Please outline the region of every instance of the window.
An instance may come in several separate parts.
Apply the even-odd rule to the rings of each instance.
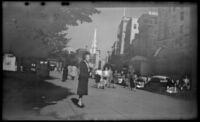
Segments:
[[[184,12],[182,10],[180,14],[180,19],[183,20],[184,20]]]
[[[134,29],[138,28],[137,27],[136,23],[135,25],[134,23]]]
[[[175,9],[177,8],[173,7],[173,11],[175,11]]]
[[[155,19],[155,24],[157,24],[157,19]]]
[[[181,25],[180,28],[180,32],[182,35],[183,31],[183,25]]]
[[[176,19],[177,19],[175,14],[173,17],[173,22],[176,23]]]

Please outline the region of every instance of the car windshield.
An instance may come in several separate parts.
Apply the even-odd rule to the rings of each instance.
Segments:
[[[151,78],[150,82],[156,83],[160,83],[160,80],[162,79],[156,78]]]
[[[140,78],[139,78],[135,81],[140,82],[144,82],[144,80]]]
[[[169,77],[165,76],[152,76],[152,78],[154,78],[163,79],[163,80]]]

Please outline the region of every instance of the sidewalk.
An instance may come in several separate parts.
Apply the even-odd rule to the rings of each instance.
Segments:
[[[115,89],[111,88],[99,89],[92,87],[95,83],[94,84],[94,80],[90,79],[88,89],[89,87],[89,95],[82,98],[86,107],[82,108],[79,108],[72,103],[71,98],[78,98],[77,95],[72,95],[67,98],[60,101],[56,101],[55,100],[56,104],[46,106],[40,110],[40,115],[45,116],[50,116],[55,115],[57,119],[66,120],[78,120],[82,119],[87,120],[97,120],[101,119],[105,120],[126,120],[133,119],[131,120],[144,119],[189,119],[194,117],[197,115],[196,108],[196,104],[192,101],[186,101],[173,99],[167,96],[156,94],[141,90],[137,90],[136,92],[130,91],[126,88],[123,88],[119,86]],[[51,73],[51,76],[57,77],[59,79],[50,80],[46,81],[58,86],[70,89],[74,93],[76,93],[77,83],[78,83],[77,79],[73,81],[69,80],[64,82],[61,81],[61,74],[53,72],[55,73]]]

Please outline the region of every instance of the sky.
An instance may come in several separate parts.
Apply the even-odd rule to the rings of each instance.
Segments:
[[[111,48],[115,40],[116,42],[117,38],[117,35],[118,27],[123,16],[124,12],[124,7],[119,8],[113,7],[107,8],[109,7],[105,8],[96,8],[101,11],[101,12],[102,13],[93,15],[92,18],[93,22],[91,23],[84,23],[74,27],[71,26],[67,32],[68,32],[68,37],[72,38],[69,43],[68,46],[69,46],[76,50],[76,49],[81,48],[85,48],[86,45],[90,48],[92,44],[92,41],[94,37],[94,30],[96,27],[97,31],[97,46],[101,51],[101,56],[103,59],[107,55],[107,51],[111,51]],[[130,17],[134,17],[136,18],[140,17],[143,13],[147,13],[150,9],[149,7],[133,7],[131,8],[125,8],[125,15]]]

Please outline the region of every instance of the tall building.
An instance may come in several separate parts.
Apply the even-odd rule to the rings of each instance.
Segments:
[[[158,8],[158,13],[159,13],[158,17],[159,31],[157,45],[157,51],[155,52],[156,60],[156,71],[160,73],[162,72],[164,73],[168,72],[173,73],[171,72],[182,74],[184,74],[184,72],[190,72],[191,70],[192,51],[194,47],[193,48],[192,44],[195,40],[191,40],[192,35],[191,34],[191,21],[192,21],[190,9],[192,9],[188,6],[174,6],[170,7],[164,7]]]
[[[152,56],[155,49],[155,44],[158,38],[158,21],[157,23],[158,15],[156,14],[152,14],[152,12],[148,12],[150,13],[146,13],[140,16],[138,20],[139,26],[139,32],[136,36],[132,43],[131,49],[131,53],[134,54],[132,57],[138,55],[147,57],[151,57]]]
[[[126,27],[126,30],[124,44],[124,54],[129,56],[129,55],[131,52],[131,45],[134,39],[135,39],[135,35],[139,33],[139,25],[137,21],[138,21],[138,18],[130,18],[130,19]]]
[[[119,46],[120,49],[118,50],[120,51],[119,54],[123,55],[124,53],[125,38],[126,33],[126,29],[127,25],[130,20],[130,17],[124,17],[126,16],[123,17],[118,29],[119,29],[118,34],[118,38],[119,44],[118,42]]]
[[[179,7],[173,6],[175,7],[163,7],[158,9],[159,14],[158,18],[159,26],[159,40],[162,41],[167,41],[169,42],[164,42],[168,44],[167,46],[173,46],[174,48],[182,46],[184,46],[180,44],[185,44],[180,42],[181,39],[186,37],[183,36],[187,36],[190,32],[191,18],[190,7],[185,6]]]
[[[130,38],[130,44],[132,44],[132,42],[135,38],[135,35],[139,33],[139,29],[138,18],[131,18],[131,24],[130,35],[131,33]]]
[[[134,39],[136,34],[139,33],[138,27],[139,27],[137,20],[137,18],[123,16],[118,28],[117,36],[117,40],[114,42],[112,52],[113,50],[113,54],[118,55],[122,55],[129,52],[129,50],[127,50],[132,43],[132,42]]]

